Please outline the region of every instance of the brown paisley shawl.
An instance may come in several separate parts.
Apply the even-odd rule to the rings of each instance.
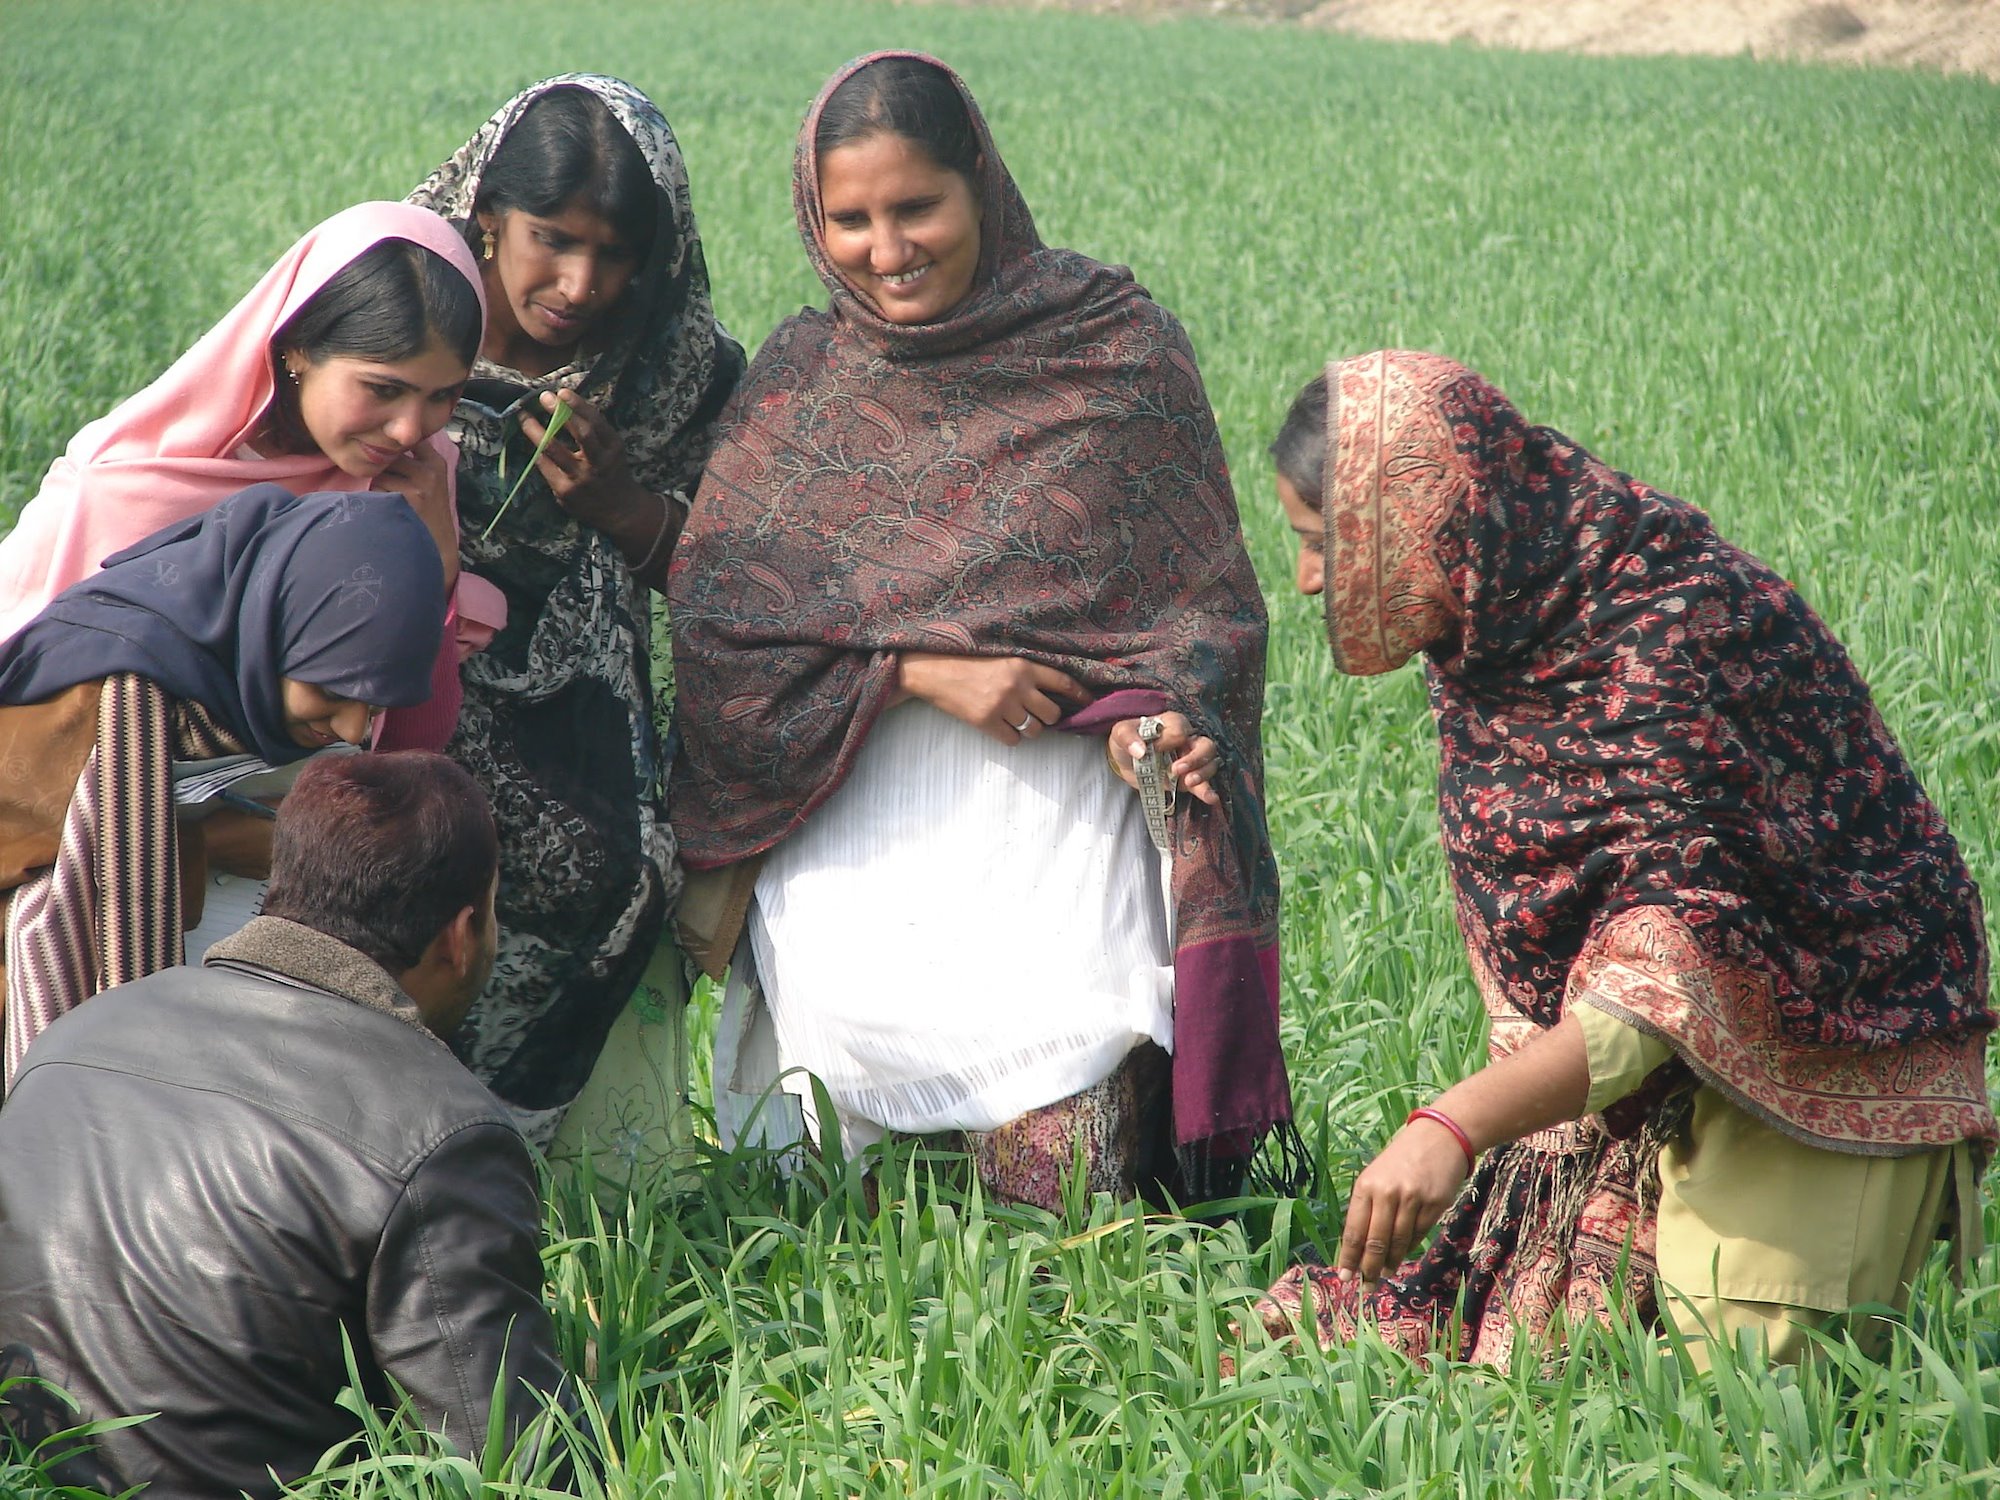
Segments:
[[[794,194],[800,232],[832,306],[787,320],[764,345],[732,406],[675,559],[670,586],[683,740],[670,800],[683,858],[695,869],[724,865],[768,849],[795,829],[839,786],[894,691],[899,650],[1021,657],[1067,671],[1099,697],[1061,727],[1100,734],[1125,715],[1177,706],[1222,748],[1222,810],[1182,797],[1174,819],[1176,971],[1174,1106],[1177,1142],[1234,1157],[1291,1112],[1277,1029],[1277,877],[1262,813],[1260,720],[1267,622],[1207,400],[1184,331],[1123,269],[1044,245],[971,97],[959,83],[981,144],[982,249],[972,291],[945,320],[911,327],[888,323],[841,278],[821,243],[814,136],[826,98],[869,57],[836,73],[804,122],[795,159]]]
[[[1847,653],[1786,580],[1718,536],[1703,511],[1614,471],[1553,430],[1530,426],[1491,384],[1439,356],[1388,351],[1330,365],[1325,597],[1329,638],[1344,671],[1387,672],[1422,649],[1441,743],[1440,814],[1461,927],[1493,1027],[1492,1052],[1503,1056],[1581,1001],[1669,1042],[1677,1055],[1640,1093],[1606,1113],[1490,1152],[1422,1259],[1385,1284],[1372,1311],[1404,1342],[1421,1349],[1461,1304],[1466,1351],[1499,1358],[1510,1325],[1544,1326],[1556,1307],[1651,1295],[1652,1154],[1671,1097],[1699,1080],[1788,1135],[1821,1149],[1890,1156],[1996,1137],[1984,1079],[1988,976],[1980,899],[1952,838],[1884,724]],[[1631,1234],[1631,1262],[1617,1260],[1621,1233]]]

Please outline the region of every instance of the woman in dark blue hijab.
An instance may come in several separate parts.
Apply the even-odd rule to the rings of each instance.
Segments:
[[[62,593],[6,649],[0,664],[0,901],[5,903],[6,1073],[41,1027],[89,995],[180,962],[184,890],[201,859],[201,837],[176,829],[172,761],[246,752],[278,765],[339,741],[360,745],[378,711],[425,700],[445,617],[442,562],[427,530],[401,496],[370,493],[294,494],[262,484],[107,559],[103,570]]]

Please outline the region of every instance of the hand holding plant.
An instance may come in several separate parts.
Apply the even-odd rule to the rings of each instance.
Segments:
[[[628,530],[650,536],[658,526],[660,500],[637,484],[630,474],[621,437],[614,426],[595,406],[569,389],[541,395],[542,406],[551,413],[546,426],[525,411],[520,418],[523,433],[538,442],[531,463],[539,470],[559,505],[574,518],[623,542]],[[566,440],[559,443],[551,441],[559,434]]]
[[[524,413],[521,418],[523,430],[538,442],[528,466],[524,468],[481,535],[482,542],[487,539],[511,506],[531,469],[541,468],[553,487],[554,481],[545,462],[550,445],[569,423],[572,413],[569,399],[572,393],[566,390],[558,394],[543,393],[542,400],[552,413],[550,419],[538,434],[534,429],[540,425]],[[504,452],[500,477],[504,478]]]
[[[542,406],[551,412],[546,427],[526,412],[520,418],[523,433],[539,441],[532,460],[563,510],[578,521],[606,534],[630,559],[648,555],[661,534],[663,498],[643,488],[631,475],[618,429],[593,405],[569,389],[541,395]],[[559,432],[565,441],[550,442]]]

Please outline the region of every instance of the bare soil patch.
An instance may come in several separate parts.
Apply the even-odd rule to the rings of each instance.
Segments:
[[[1270,22],[1324,28],[1389,39],[1598,54],[1709,54],[1920,68],[1977,74],[2000,82],[2000,0],[997,0],[1014,5],[1151,16],[1194,13],[1229,14]]]

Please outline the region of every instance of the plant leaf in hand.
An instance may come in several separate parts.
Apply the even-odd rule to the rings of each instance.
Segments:
[[[480,541],[486,540],[510,507],[519,491],[548,447],[565,427],[571,415],[571,407],[558,395],[554,408],[547,421],[544,432],[531,457],[490,522],[480,535]]]

